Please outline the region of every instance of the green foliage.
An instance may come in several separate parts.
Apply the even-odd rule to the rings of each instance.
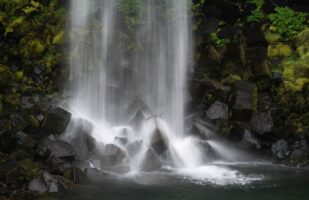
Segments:
[[[211,33],[210,37],[212,41],[215,45],[215,46],[219,48],[224,46],[229,43],[230,43],[230,39],[226,38],[221,38],[216,34],[218,33]]]
[[[275,9],[275,13],[273,13],[268,16],[272,23],[271,30],[278,33],[284,37],[289,38],[295,38],[299,32],[303,30],[308,26],[304,23],[306,23],[306,19],[308,14],[294,11],[291,9],[287,7],[278,7]]]
[[[188,0],[188,4],[191,9],[191,12],[194,18],[195,18],[193,22],[194,22],[193,25],[193,29],[195,30],[199,27],[202,22],[204,18],[203,19],[204,14],[201,8],[202,8],[202,7],[206,2],[206,0],[199,0],[195,2],[192,2],[192,0]]]
[[[265,4],[264,0],[250,0],[247,2],[254,4],[256,7],[256,9],[252,11],[250,15],[248,16],[247,21],[250,22],[260,22],[264,17],[263,8],[264,2]]]

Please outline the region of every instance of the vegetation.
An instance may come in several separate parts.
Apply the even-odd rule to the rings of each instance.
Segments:
[[[212,33],[210,36],[210,37],[212,41],[215,45],[215,46],[219,48],[224,46],[229,43],[230,43],[230,39],[226,38],[221,38],[216,34],[218,33]]]
[[[290,8],[286,7],[278,7],[275,9],[275,13],[273,13],[268,16],[272,23],[270,29],[273,31],[278,33],[284,37],[289,38],[295,38],[299,32],[303,30],[307,27],[306,23],[306,19],[308,15],[309,14],[294,11]]]
[[[263,10],[264,0],[249,0],[248,2],[255,5],[256,7],[257,8],[250,13],[252,14],[248,16],[247,19],[248,22],[260,22],[264,17],[265,16]]]

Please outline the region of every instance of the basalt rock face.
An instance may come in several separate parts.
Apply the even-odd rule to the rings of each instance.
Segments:
[[[279,25],[268,18],[266,14],[278,14],[278,7],[282,6],[292,10],[296,16],[307,7],[300,1],[291,2],[281,1],[265,1],[260,8],[255,3],[247,1],[206,1],[199,9],[200,16],[195,17],[201,21],[195,32],[197,44],[196,49],[197,54],[195,71],[190,93],[193,98],[194,103],[193,107],[200,117],[211,122],[216,127],[217,133],[243,148],[272,155],[274,159],[287,163],[295,164],[308,165],[308,152],[299,147],[299,143],[308,143],[309,136],[308,111],[309,100],[308,95],[308,32],[308,27],[304,22],[309,19],[304,18],[303,24],[298,24],[303,27],[297,30],[292,37],[271,28]],[[263,13],[264,17],[256,18],[258,12]],[[234,11],[229,20],[226,14]],[[235,9],[234,4],[240,6]]]

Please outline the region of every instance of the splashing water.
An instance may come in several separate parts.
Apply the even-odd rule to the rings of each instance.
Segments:
[[[97,147],[95,151],[99,151],[94,159],[105,160],[97,167],[92,161],[90,166],[104,169],[105,165],[120,166],[127,166],[130,171],[151,171],[161,169],[165,166],[170,166],[180,173],[196,178],[224,179],[222,177],[237,179],[236,172],[216,166],[205,166],[205,148],[199,139],[185,134],[185,113],[187,82],[191,62],[192,48],[191,27],[187,0],[147,0],[133,1],[137,4],[130,5],[124,0],[75,0],[70,3],[71,19],[69,26],[70,38],[70,78],[67,91],[70,97],[68,109],[73,113],[73,118],[91,123],[91,129],[88,134],[95,139]],[[65,136],[68,141],[75,137],[77,126],[83,126],[83,123],[71,123]],[[220,147],[218,143],[211,144],[223,154],[226,150]]]

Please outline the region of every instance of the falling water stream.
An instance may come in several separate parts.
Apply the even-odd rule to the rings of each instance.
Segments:
[[[73,0],[70,5],[71,19],[69,26],[70,38],[70,74],[67,91],[70,97],[68,109],[73,113],[74,118],[65,135],[65,139],[70,140],[74,139],[77,127],[85,125],[91,127],[88,134],[95,139],[99,156],[87,158],[91,166],[102,170],[107,166],[126,166],[127,170],[125,174],[130,175],[145,171],[170,170],[176,173],[195,179],[210,180],[214,183],[222,184],[231,182],[244,183],[259,179],[259,177],[244,176],[235,170],[213,164],[208,157],[205,149],[211,148],[220,158],[232,161],[237,160],[233,156],[240,153],[226,147],[217,140],[208,141],[195,137],[185,128],[186,106],[188,102],[187,93],[187,80],[190,75],[191,60],[193,47],[189,9],[186,0],[154,0],[132,1],[137,3],[130,10],[126,6],[129,1],[119,0]],[[114,156],[112,164],[108,162],[109,156]],[[108,156],[105,152],[111,152]]]

